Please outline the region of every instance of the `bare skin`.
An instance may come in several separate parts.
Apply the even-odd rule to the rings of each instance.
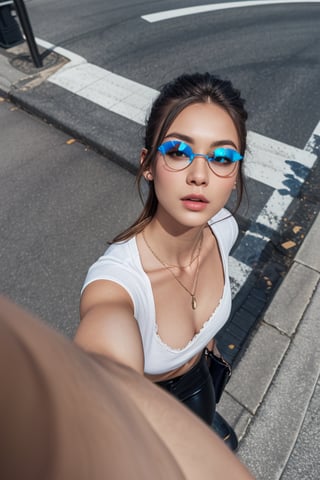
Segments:
[[[71,342],[0,296],[0,348],[2,359],[0,366],[0,379],[2,387],[0,417],[1,425],[0,478],[35,480],[51,480],[75,478],[79,480],[110,478],[114,480],[133,479],[142,480],[152,478],[156,480],[197,480],[201,477],[216,480],[253,480],[252,476],[236,457],[207,426],[179,402],[134,371],[103,356],[88,354]]]

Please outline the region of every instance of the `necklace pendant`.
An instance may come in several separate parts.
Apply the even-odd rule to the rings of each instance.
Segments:
[[[197,303],[196,298],[193,294],[192,296],[192,303],[191,301],[192,305],[192,309],[195,310],[197,307]]]

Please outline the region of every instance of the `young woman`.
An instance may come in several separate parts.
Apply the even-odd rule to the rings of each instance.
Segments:
[[[246,113],[243,100],[229,81],[222,80],[208,73],[197,73],[179,77],[163,87],[152,107],[146,127],[145,144],[141,154],[141,164],[137,179],[139,187],[143,178],[148,182],[149,191],[145,206],[140,216],[132,226],[116,237],[106,252],[89,270],[83,288],[80,307],[81,322],[74,341],[85,349],[108,357],[137,371],[174,395],[210,425],[213,423],[217,431],[232,449],[237,448],[237,439],[232,429],[222,417],[215,414],[215,395],[203,350],[215,348],[214,337],[227,321],[231,307],[231,294],[228,273],[228,255],[239,231],[231,213],[224,208],[233,190],[237,190],[239,203],[243,188],[242,161],[246,146]]]

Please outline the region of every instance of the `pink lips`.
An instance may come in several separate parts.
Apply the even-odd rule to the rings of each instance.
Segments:
[[[188,210],[195,211],[201,211],[206,208],[209,202],[203,195],[196,194],[192,194],[181,198],[181,200],[183,204]]]

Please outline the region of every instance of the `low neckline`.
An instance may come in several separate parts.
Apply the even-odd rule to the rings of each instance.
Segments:
[[[151,296],[150,299],[150,303],[152,304],[153,316],[152,320],[154,329],[155,337],[160,344],[170,352],[175,353],[184,352],[194,344],[198,338],[214,319],[224,300],[229,282],[229,277],[227,274],[227,260],[225,257],[219,241],[219,238],[213,230],[213,225],[207,223],[210,230],[216,241],[222,265],[224,278],[224,284],[221,297],[210,316],[202,325],[200,329],[189,341],[183,348],[176,348],[172,347],[162,340],[158,332],[159,328],[156,318],[156,309],[154,296],[151,281],[148,275],[145,271],[142,264],[140,253],[137,242],[136,236],[133,237],[136,254],[139,264],[141,270],[146,279]]]

